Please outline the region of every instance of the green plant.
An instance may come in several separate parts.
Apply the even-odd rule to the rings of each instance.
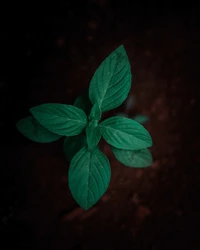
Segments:
[[[146,167],[151,165],[152,161],[152,157],[150,152],[147,148],[152,146],[152,140],[150,135],[146,129],[139,123],[129,118],[117,116],[100,121],[102,116],[102,112],[108,111],[118,107],[124,102],[127,97],[131,87],[131,73],[129,60],[122,44],[104,60],[94,74],[90,83],[89,90],[75,100],[74,105],[56,104],[52,103],[39,105],[29,109],[32,115],[20,120],[17,124],[18,130],[25,136],[31,140],[42,143],[52,142],[64,136],[66,137],[64,141],[64,151],[70,162],[68,177],[69,187],[73,197],[80,206],[86,210],[93,206],[102,196],[108,188],[111,176],[110,164],[107,158],[98,147],[101,137],[108,143],[109,143],[114,154],[118,160],[127,166],[134,167]]]

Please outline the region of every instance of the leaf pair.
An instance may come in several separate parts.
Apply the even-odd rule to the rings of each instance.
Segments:
[[[58,139],[62,136],[74,136],[80,133],[84,129],[87,124],[87,118],[85,114],[82,110],[75,107],[69,105],[59,104],[44,104],[31,108],[30,111],[34,117],[30,116],[20,120],[17,124],[17,129],[26,137],[33,141],[42,143],[46,143],[54,141]]]
[[[55,141],[61,138],[61,135],[60,135],[53,133],[42,126],[34,117],[30,116],[27,117],[22,119],[16,124],[17,128],[24,136],[33,141],[41,143],[47,143]]]
[[[118,149],[122,149],[121,153],[124,154],[126,153],[125,150],[129,150],[129,155],[132,151],[134,156],[138,154],[139,150],[152,146],[152,142],[151,137],[147,130],[143,126],[131,119],[126,118],[122,117],[111,117],[100,123],[98,127],[92,132],[94,133],[89,136],[88,130],[90,129],[90,126],[87,127],[86,132],[86,138],[83,134],[76,137],[70,138],[65,139],[65,153],[70,161],[77,151],[80,150],[82,146],[86,144],[88,145],[92,144],[91,148],[94,148],[98,143],[102,135],[103,137],[109,144]],[[125,165],[133,167],[133,166],[138,167],[138,166],[142,167],[141,164],[136,162],[133,165],[132,158],[129,159],[130,163]],[[69,153],[66,152],[67,145],[69,145]],[[149,161],[147,164],[151,165],[151,162]],[[72,150],[71,147],[75,149],[76,150]],[[118,159],[120,161],[119,156]],[[123,161],[120,162],[125,163]],[[74,145],[73,143],[74,140]]]

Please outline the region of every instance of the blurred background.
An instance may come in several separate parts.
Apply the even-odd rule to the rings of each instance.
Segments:
[[[127,250],[132,249],[139,250],[200,249],[199,227],[200,223],[199,206],[200,160],[199,151],[198,92],[200,28],[199,23],[199,8],[195,2],[161,2],[95,0],[81,1],[63,1],[41,2],[29,1],[22,3],[0,2],[0,142],[1,147],[0,176],[0,216],[1,238],[0,249],[8,249],[13,246],[21,249],[82,250]],[[68,188],[67,178],[69,165],[64,156],[62,147],[63,139],[49,144],[37,144],[23,137],[15,128],[16,122],[27,115],[30,107],[47,102],[54,102],[72,104],[75,99],[84,89],[88,88],[92,75],[101,62],[122,43],[125,48],[131,64],[132,77],[132,87],[129,99],[119,108],[110,112],[109,115],[114,115],[118,112],[122,112],[131,117],[138,114],[149,116],[149,121],[144,125],[152,136],[154,144],[151,150],[154,160],[152,167],[141,169],[128,168],[117,162],[107,145],[102,142],[102,149],[110,160],[112,171],[111,183],[106,193],[94,207],[87,211],[80,208],[73,199]]]

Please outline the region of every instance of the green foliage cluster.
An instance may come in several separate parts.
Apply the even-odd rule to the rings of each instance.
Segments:
[[[141,168],[152,165],[152,157],[148,148],[152,146],[152,140],[148,131],[139,123],[135,120],[120,116],[115,116],[101,121],[102,113],[118,107],[125,101],[128,96],[131,86],[131,72],[129,60],[122,44],[104,60],[94,74],[90,83],[89,90],[75,100],[74,105],[59,104],[53,103],[43,104],[30,108],[31,115],[21,120],[17,123],[17,127],[20,132],[30,140],[41,143],[49,143],[64,137],[64,152],[70,162],[68,177],[69,187],[73,197],[80,206],[86,210],[92,207],[102,196],[108,188],[111,176],[111,171],[109,161],[106,156],[102,153],[98,145],[102,137],[111,147],[112,151],[117,159],[126,166]]]

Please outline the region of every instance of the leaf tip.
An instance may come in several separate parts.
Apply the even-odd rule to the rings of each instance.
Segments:
[[[34,110],[35,112],[35,107],[31,107],[29,110],[29,111],[33,116]]]
[[[89,206],[85,205],[80,206],[86,211],[90,209],[93,205]]]
[[[117,48],[125,49],[123,44],[122,44]]]
[[[126,54],[126,52],[125,48],[123,44],[122,44],[115,50],[123,54]]]

